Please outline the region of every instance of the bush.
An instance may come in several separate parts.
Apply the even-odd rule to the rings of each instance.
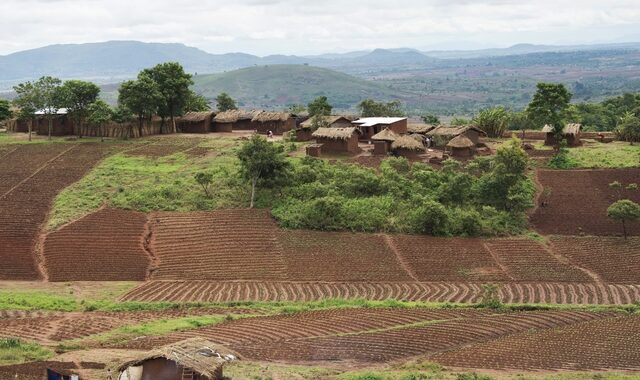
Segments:
[[[428,200],[416,207],[412,217],[412,221],[413,229],[418,232],[430,234],[436,236],[448,235],[448,226],[449,218],[446,210],[444,206],[437,202]]]

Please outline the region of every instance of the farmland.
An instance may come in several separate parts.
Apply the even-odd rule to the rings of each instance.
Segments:
[[[629,224],[629,239],[620,236],[620,226],[606,218],[606,207],[619,198],[639,199],[637,191],[611,188],[609,182],[638,183],[640,174],[637,168],[570,170],[533,169],[539,185],[537,207],[532,210],[526,235],[477,237],[412,235],[408,233],[328,231],[283,228],[267,208],[246,209],[249,187],[238,179],[234,152],[243,135],[161,136],[100,144],[94,140],[17,143],[9,138],[0,143],[0,302],[0,338],[19,339],[12,350],[22,350],[25,359],[11,361],[16,367],[0,367],[0,375],[36,369],[40,364],[17,364],[28,359],[49,360],[97,378],[127,354],[192,337],[201,336],[239,352],[244,362],[228,371],[240,379],[266,362],[272,371],[299,371],[302,364],[316,378],[346,378],[362,370],[426,372],[426,368],[408,369],[412,360],[427,361],[440,370],[442,378],[455,378],[450,369],[490,371],[639,371],[640,355],[634,344],[640,333],[637,304],[640,300],[640,248],[638,224]],[[192,176],[197,172],[209,168],[213,174],[212,197],[207,198]],[[258,205],[266,205],[278,192],[266,191],[258,195]],[[487,285],[495,285],[495,295],[488,294]]]

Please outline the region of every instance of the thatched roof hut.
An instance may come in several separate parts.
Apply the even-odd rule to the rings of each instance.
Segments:
[[[458,135],[449,141],[446,146],[451,152],[452,156],[463,157],[467,157],[472,156],[475,151],[476,144],[468,137],[464,135]]]
[[[252,122],[258,124],[256,128],[259,133],[266,134],[270,131],[278,135],[291,130],[295,128],[296,124],[296,121],[292,114],[288,112],[283,112],[263,111],[253,116]]]
[[[407,132],[413,134],[425,134],[430,131],[436,128],[436,126],[429,124],[408,124],[407,128]]]
[[[420,151],[424,151],[424,148],[422,144],[411,137],[406,135],[404,135],[399,137],[392,143],[391,148],[394,150]]]
[[[371,140],[376,141],[383,141],[392,142],[399,138],[401,136],[400,135],[389,129],[385,129],[371,137]]]
[[[241,120],[250,120],[257,116],[255,115],[263,111],[249,110],[241,110],[238,109],[234,110],[230,110],[218,113],[213,120],[218,123],[234,123]]]
[[[189,112],[184,115],[180,117],[180,121],[191,122],[201,122],[207,120],[211,118],[215,115],[215,112],[211,111],[205,111],[201,112]]]
[[[150,378],[154,378],[154,374],[164,372],[168,366],[184,373],[193,373],[192,378],[202,380],[215,380],[222,379],[222,367],[228,362],[238,360],[238,355],[234,352],[201,338],[195,338],[164,346],[122,363],[118,368],[121,378],[128,379],[132,377],[127,373],[135,372]],[[142,366],[142,372],[139,371]]]
[[[206,133],[211,131],[211,127],[215,112],[211,111],[205,111],[201,112],[189,112],[179,118],[176,122],[178,128],[181,132],[190,133]]]
[[[570,123],[565,125],[562,133],[564,138],[569,146],[578,146],[581,144],[580,137],[582,126],[581,124],[574,123]],[[545,145],[556,145],[556,140],[553,128],[551,125],[545,125],[541,131],[546,134],[545,139]]]
[[[448,126],[439,126],[426,133],[426,135],[432,137],[434,140],[434,144],[440,146],[445,145],[452,139],[457,136],[464,135],[471,140],[474,144],[478,144],[480,136],[486,136],[486,133],[480,129],[474,126],[458,126],[454,127]]]
[[[336,128],[325,127],[319,128],[311,135],[315,138],[331,139],[336,140],[346,140],[350,138],[355,134],[359,133],[358,129],[354,127],[340,128]]]
[[[269,122],[286,122],[293,114],[286,112],[261,111],[263,112],[258,113],[253,117],[252,121],[264,123]]]
[[[351,120],[345,116],[335,115],[328,116],[323,116],[322,118],[324,123],[330,127],[347,127],[351,126]],[[312,127],[314,121],[313,118],[310,118],[300,124],[300,128],[304,129],[308,129]]]
[[[321,149],[324,154],[324,152],[347,153],[356,153],[360,151],[358,144],[358,139],[360,132],[356,127],[337,128],[323,127],[313,132],[312,137],[316,139],[317,143],[322,145]]]

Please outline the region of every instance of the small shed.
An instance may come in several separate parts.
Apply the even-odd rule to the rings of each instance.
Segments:
[[[385,129],[380,132],[372,136],[371,139],[373,142],[374,147],[373,154],[376,155],[387,155],[391,150],[391,144],[401,136],[391,130]]]
[[[322,128],[318,128],[312,135],[316,140],[317,144],[322,144],[321,151],[324,153],[358,153],[360,150],[358,146],[358,139],[359,133],[358,129],[354,127],[342,128],[328,128],[324,127]]]
[[[436,146],[445,146],[452,139],[463,134],[465,136],[474,143],[474,145],[478,144],[481,136],[486,136],[486,133],[480,129],[474,126],[458,126],[454,127],[448,126],[439,126],[426,133],[426,135],[432,137],[433,141]]]
[[[580,137],[582,126],[581,124],[574,123],[566,124],[563,130],[563,138],[567,141],[567,145],[573,147],[581,145]],[[553,127],[549,125],[545,125],[542,130],[543,133],[545,133],[545,145],[555,145],[557,144],[555,136],[553,131]]]
[[[252,120],[256,125],[256,130],[261,134],[267,134],[271,130],[273,134],[280,135],[295,128],[295,119],[291,113],[285,112],[278,112],[262,111],[255,116]]]
[[[230,132],[236,130],[256,130],[258,125],[251,120],[261,111],[251,110],[228,110],[217,114],[214,118],[213,132]]]
[[[407,132],[407,127],[408,119],[405,117],[367,117],[365,118],[361,118],[351,123],[359,128],[361,133],[361,139],[370,141],[371,137],[385,129],[389,129],[397,134],[403,134]]]
[[[407,135],[404,135],[399,137],[391,144],[391,148],[394,153],[399,156],[408,157],[414,157],[420,154],[424,153],[424,148],[423,144],[417,141],[413,138]]]
[[[476,145],[467,136],[463,135],[459,135],[450,140],[445,147],[451,152],[452,157],[471,157],[475,152]]]
[[[238,355],[234,352],[201,338],[193,338],[159,348],[121,364],[118,368],[119,376],[118,380],[144,380],[148,379],[159,380],[223,380],[223,366],[227,363],[238,359]]]
[[[177,126],[178,130],[184,133],[207,133],[212,131],[213,120],[215,113],[211,111],[207,111],[203,112],[189,112],[184,115],[177,120]]]

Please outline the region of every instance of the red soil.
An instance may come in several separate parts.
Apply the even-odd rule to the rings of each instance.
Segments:
[[[426,236],[402,235],[394,235],[392,238],[400,254],[412,269],[420,281],[451,281],[456,282],[463,281],[508,281],[509,277],[503,272],[483,245],[482,240],[476,239],[450,238],[438,238]]]
[[[556,236],[551,238],[554,250],[570,259],[578,265],[582,266],[598,274],[604,282],[621,284],[640,284],[640,237],[632,237],[627,240],[614,237],[570,237]]]
[[[284,231],[279,232],[279,239],[282,244],[287,271],[287,278],[298,281],[411,281],[409,275],[403,270],[394,254],[380,235],[343,233],[338,234],[329,232],[307,231]]]
[[[640,370],[640,315],[629,315],[584,322],[545,331],[525,332],[504,338],[477,344],[436,355],[429,359],[445,365],[466,368],[536,370],[621,370],[636,371]]]
[[[152,275],[152,279],[183,279],[187,278],[209,280],[281,280],[286,278],[282,249],[277,239],[278,227],[265,210],[221,210],[210,212],[188,213],[159,213],[152,216],[152,228],[155,237],[149,247],[158,258],[158,266]]]
[[[10,173],[11,188],[4,185],[7,191],[0,195],[0,258],[0,280],[34,280],[40,277],[35,258],[36,243],[41,226],[44,222],[53,200],[60,190],[82,178],[90,168],[102,158],[109,146],[105,145],[84,143],[73,146],[62,144],[33,145],[20,146],[12,155],[12,161],[0,161],[0,173],[5,173],[5,167]],[[25,168],[12,169],[16,167],[28,167],[30,171],[22,170]],[[39,157],[35,162],[32,155]]]
[[[589,282],[593,280],[583,272],[568,264],[561,262],[548,251],[540,244],[534,241],[526,239],[487,240],[486,245],[497,261],[510,276],[518,281],[553,282]]]
[[[618,235],[622,233],[622,226],[607,217],[607,208],[620,197],[640,203],[640,191],[623,190],[619,193],[608,185],[616,180],[624,185],[640,182],[640,169],[602,169],[600,170],[538,170],[538,179],[545,189],[539,199],[539,203],[545,202],[546,206],[538,208],[531,218],[531,222],[537,230],[545,234],[577,235],[582,233],[596,235]],[[640,222],[629,223],[628,229],[629,233],[635,235],[640,235]]]
[[[57,231],[47,235],[44,246],[44,262],[50,281],[106,281],[129,280],[144,281],[146,277],[150,259],[143,247],[143,241],[146,219],[146,215],[142,213],[111,209],[104,209],[72,223]]]
[[[339,298],[344,299],[357,299],[380,300],[392,299],[408,301],[471,303],[479,302],[482,292],[482,283],[418,282],[375,282],[371,283],[353,282],[332,283],[318,282],[296,282],[240,281],[227,282],[213,281],[151,281],[141,285],[124,295],[121,300],[128,301],[217,302],[267,301],[293,301],[300,302]],[[508,283],[499,285],[499,295],[502,301],[506,303],[596,304],[629,304],[640,301],[640,285],[598,285],[594,283]]]

